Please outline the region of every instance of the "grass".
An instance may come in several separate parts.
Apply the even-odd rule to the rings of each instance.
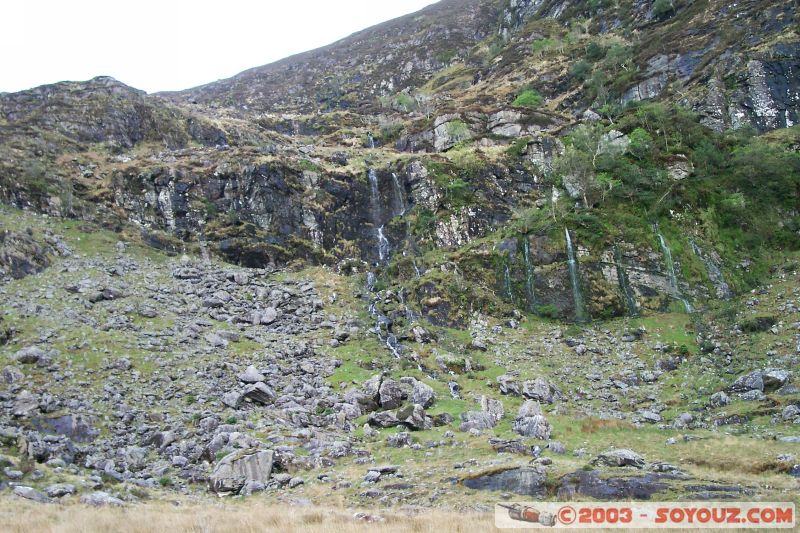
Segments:
[[[199,531],[221,533],[270,531],[314,533],[403,532],[433,532],[445,530],[455,532],[494,531],[494,515],[490,513],[432,511],[418,514],[408,511],[384,510],[379,511],[363,510],[366,515],[379,516],[382,521],[372,523],[354,518],[356,510],[339,507],[303,507],[286,505],[264,505],[257,497],[241,503],[224,503],[208,501],[201,503],[189,502],[136,504],[125,508],[93,508],[71,502],[65,505],[39,505],[11,497],[0,498],[0,514],[3,520],[3,530],[10,533],[47,532],[67,533],[78,532],[141,533],[153,531],[192,532]]]

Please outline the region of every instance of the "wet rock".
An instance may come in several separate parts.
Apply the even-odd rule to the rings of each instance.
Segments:
[[[538,467],[518,468],[506,469],[499,472],[490,472],[473,476],[462,480],[462,484],[468,488],[476,490],[502,491],[527,496],[543,496],[546,492],[545,484],[547,479],[546,472]]]
[[[578,495],[599,500],[649,500],[654,494],[664,492],[671,488],[667,480],[676,479],[668,474],[649,473],[643,476],[636,477],[610,478],[602,478],[598,471],[590,471],[580,470],[562,477],[556,498],[569,501],[575,499]]]

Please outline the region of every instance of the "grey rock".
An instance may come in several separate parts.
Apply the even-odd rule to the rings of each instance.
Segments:
[[[251,365],[246,368],[246,370],[238,376],[239,380],[245,383],[251,384],[261,382],[263,382],[266,378],[255,366]]]
[[[413,442],[410,433],[406,432],[403,432],[391,435],[387,438],[387,446],[394,448],[401,448],[405,446],[410,446]]]
[[[730,399],[726,393],[722,391],[715,393],[709,398],[709,404],[713,407],[722,407],[730,404]]]
[[[497,377],[497,380],[501,394],[506,395],[512,395],[519,396],[521,393],[520,388],[515,376],[512,374],[504,374]]]
[[[52,498],[57,498],[65,496],[74,494],[76,492],[76,488],[74,485],[67,483],[59,483],[50,485],[45,489],[47,495]]]
[[[47,503],[50,501],[48,497],[40,492],[31,487],[23,486],[18,485],[14,487],[13,494],[20,497],[31,500],[38,503]]]
[[[428,385],[416,379],[413,384],[413,390],[411,396],[411,400],[414,404],[418,404],[425,408],[429,408],[435,403],[436,397],[434,390]]]
[[[554,400],[562,398],[562,393],[557,387],[544,378],[539,377],[531,381],[524,382],[523,386],[522,395],[529,399],[547,403],[553,403]]]
[[[379,390],[379,401],[381,406],[385,409],[393,409],[401,406],[403,402],[404,392],[401,386],[397,381],[390,379],[385,379],[381,384]]]
[[[729,391],[734,392],[746,392],[752,390],[764,391],[763,375],[763,371],[757,371],[751,372],[740,377],[729,387]]]
[[[641,456],[629,449],[610,449],[598,455],[592,462],[592,464],[613,467],[622,467],[629,466],[637,468],[643,468],[646,464],[644,459]]]
[[[548,440],[552,432],[552,427],[548,420],[542,414],[540,404],[533,400],[527,400],[520,408],[513,424],[513,430],[517,433],[523,436],[544,440]]]
[[[209,478],[209,484],[212,491],[219,494],[236,494],[249,482],[267,483],[273,468],[274,452],[270,450],[257,451],[253,450],[241,450],[225,456],[217,465]]]
[[[224,394],[221,400],[223,404],[234,409],[238,409],[242,404],[244,397],[240,392],[231,391]]]
[[[15,354],[15,358],[17,362],[24,364],[33,364],[38,362],[41,358],[46,356],[46,353],[40,348],[36,346],[30,346],[20,350]]]
[[[275,398],[275,394],[264,382],[260,382],[247,386],[244,390],[243,396],[254,402],[264,405],[270,404]]]
[[[80,498],[80,502],[84,504],[96,507],[105,506],[116,506],[121,507],[126,504],[120,499],[112,496],[106,492],[98,491],[87,495],[85,495]]]

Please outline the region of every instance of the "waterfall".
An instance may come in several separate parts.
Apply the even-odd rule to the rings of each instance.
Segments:
[[[415,276],[416,278],[420,278],[422,274],[420,269],[418,266],[415,258],[412,258],[412,262],[415,272]]]
[[[371,207],[373,212],[372,214],[375,219],[380,219],[380,195],[377,175],[374,169],[368,169],[368,178],[370,185],[371,199]]]
[[[511,280],[509,262],[507,256],[504,261],[503,283],[504,287],[504,291],[507,298],[513,303],[513,294],[511,284]]]
[[[370,183],[371,201],[372,212],[374,223],[377,227],[376,233],[377,243],[377,247],[379,262],[382,263],[387,259],[390,249],[390,244],[384,233],[384,224],[378,225],[382,219],[382,214],[380,194],[377,175],[373,169],[368,169],[368,178]]]
[[[384,234],[384,225],[380,225],[377,230],[378,246],[378,250],[379,260],[382,264],[388,256],[390,245],[388,240]]]
[[[369,146],[371,149],[375,149],[376,145],[375,144],[374,138],[371,132],[368,132],[368,140]]]
[[[693,309],[691,305],[682,295],[678,282],[671,250],[662,234],[657,223],[654,226],[654,230],[657,234],[664,259],[669,281],[671,291],[674,298],[682,302],[687,313],[692,313]]]
[[[634,295],[630,285],[629,280],[622,261],[621,253],[616,243],[613,248],[614,257],[619,285],[623,295],[628,314],[631,316],[638,316],[638,309]]]
[[[407,209],[405,195],[402,188],[396,173],[392,173],[392,176],[396,200],[399,210],[396,216],[402,216],[406,213]]]
[[[577,260],[575,255],[569,230],[565,228],[566,241],[567,245],[568,263],[569,272],[572,288],[576,319],[579,322],[584,322],[586,319],[585,307],[580,285]]]
[[[530,249],[528,236],[524,235],[522,239],[523,243],[523,255],[525,274],[525,285],[527,302],[529,311],[535,312],[536,308],[534,270],[530,258]]]

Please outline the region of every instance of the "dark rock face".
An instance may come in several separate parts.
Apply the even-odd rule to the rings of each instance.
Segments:
[[[5,230],[0,233],[0,271],[6,272],[12,277],[17,279],[40,272],[50,265],[52,249],[37,242],[30,233],[22,232],[12,232]]]
[[[557,495],[559,499],[572,499],[578,495],[603,500],[631,499],[638,500],[649,500],[655,494],[669,490],[670,486],[666,481],[680,478],[670,474],[663,474],[649,473],[644,476],[601,478],[597,471],[590,471],[580,470],[563,477]]]
[[[82,443],[91,442],[99,435],[99,431],[91,425],[89,421],[83,416],[64,415],[59,417],[51,418],[40,417],[33,420],[32,423],[33,427],[39,431],[46,433],[65,436],[75,442]]]
[[[545,484],[546,478],[546,474],[542,471],[536,468],[527,468],[517,468],[466,479],[463,480],[463,485],[471,489],[479,490],[502,491],[528,496],[543,496],[546,492]]]

